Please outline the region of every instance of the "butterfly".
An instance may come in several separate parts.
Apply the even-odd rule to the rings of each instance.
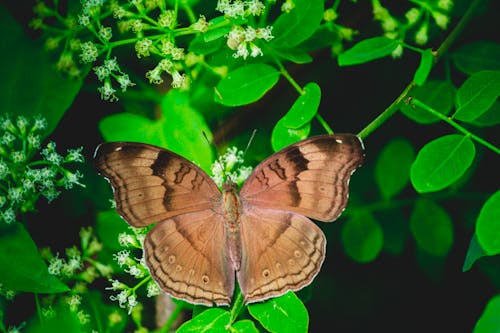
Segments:
[[[296,291],[310,284],[319,271],[325,257],[326,239],[320,228],[308,218],[330,223],[338,218],[347,205],[349,180],[352,173],[361,165],[364,158],[363,142],[353,133],[315,136],[293,144],[270,156],[258,165],[243,184],[239,193],[236,184],[229,180],[219,189],[215,182],[202,169],[178,154],[149,144],[126,142],[113,142],[101,144],[96,150],[95,161],[99,173],[107,178],[113,188],[117,211],[132,227],[145,227],[157,222],[144,239],[144,257],[151,275],[163,291],[175,298],[195,304],[223,306],[231,303],[236,279],[247,304],[279,296],[290,290]]]

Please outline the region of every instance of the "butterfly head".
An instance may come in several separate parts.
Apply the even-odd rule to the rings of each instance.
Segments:
[[[238,186],[235,182],[234,183],[230,177],[227,177],[227,180],[222,184],[222,188],[223,192],[236,192],[238,188]]]

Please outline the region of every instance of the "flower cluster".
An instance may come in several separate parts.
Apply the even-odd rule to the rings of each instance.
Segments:
[[[134,257],[131,250],[138,249],[142,249],[142,244],[148,228],[138,229],[131,228],[132,232],[120,233],[118,237],[119,244],[125,248],[114,254],[113,257],[122,272],[126,273],[136,279],[140,280],[135,286],[131,287],[117,279],[110,279],[111,286],[106,289],[118,292],[110,297],[111,301],[116,301],[121,308],[126,308],[129,314],[140,304],[138,300],[137,289],[141,286],[146,283],[146,293],[147,297],[155,297],[161,292],[158,286],[151,278],[143,257],[139,258]]]
[[[236,51],[232,56],[236,58],[242,57],[245,60],[249,55],[252,57],[262,56],[263,54],[262,49],[255,43],[259,40],[263,40],[267,42],[274,38],[272,34],[272,26],[268,26],[263,28],[254,28],[250,26],[243,26],[235,24],[227,35],[227,44],[229,48]],[[257,0],[244,1],[238,0],[233,1],[227,0],[219,0],[216,9],[224,14],[225,16],[235,20],[245,18],[249,16],[259,16],[264,12],[265,8],[264,4]]]
[[[102,276],[108,277],[112,271],[111,267],[98,262],[93,259],[96,254],[102,250],[102,244],[97,239],[93,232],[93,228],[81,228],[80,235],[81,250],[74,246],[65,250],[66,259],[61,257],[57,252],[54,256],[49,249],[42,250],[42,255],[48,262],[48,272],[64,280],[74,280],[83,281],[87,283],[93,282],[97,277]],[[85,290],[84,286],[80,286],[80,288],[75,288]]]
[[[227,149],[226,153],[218,158],[212,165],[212,176],[217,185],[221,187],[224,182],[229,179],[240,186],[248,177],[252,171],[251,167],[241,165],[244,161],[244,152],[239,150],[235,147],[231,147]]]
[[[413,2],[418,6],[410,8],[405,14],[406,22],[401,21],[390,14],[389,10],[382,5],[379,0],[373,0],[373,13],[376,20],[381,22],[381,26],[386,36],[390,38],[404,38],[408,30],[415,30],[414,37],[415,43],[422,45],[426,44],[428,40],[428,33],[431,17],[440,29],[446,29],[449,22],[449,15],[453,5],[453,0],[440,0],[418,1]],[[396,57],[401,55],[403,47],[399,47],[392,55]]]
[[[103,86],[98,88],[102,99],[112,101],[119,100],[115,95],[116,90],[113,88],[111,79],[113,78],[120,86],[123,93],[130,87],[136,85],[130,81],[129,75],[124,73],[119,66],[116,58],[105,60],[103,65],[94,67],[94,71],[99,81],[104,82]]]
[[[73,172],[65,168],[66,163],[83,162],[82,148],[68,150],[65,157],[56,152],[56,146],[55,142],[50,142],[42,149],[40,132],[46,128],[46,120],[40,117],[31,120],[23,116],[19,116],[14,120],[7,116],[2,116],[0,120],[0,221],[9,224],[17,220],[19,213],[24,213],[35,210],[35,204],[41,195],[50,202],[59,196],[61,188],[70,189],[76,185],[85,186],[79,182],[83,175],[78,171]],[[41,159],[33,160],[36,152],[40,152]]]

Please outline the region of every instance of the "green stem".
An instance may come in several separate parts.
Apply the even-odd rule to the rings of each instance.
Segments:
[[[316,113],[315,117],[317,118],[315,119],[319,121],[321,125],[325,130],[328,134],[332,134],[334,133],[333,131],[326,121],[321,115],[322,114]]]
[[[412,81],[403,91],[395,101],[373,121],[357,134],[361,139],[365,139],[370,134],[396,113],[399,109],[400,103],[406,100],[410,92],[416,84]],[[475,10],[482,0],[474,0],[459,22],[453,30],[443,42],[437,50],[434,63],[436,63],[440,56],[445,53],[458,37],[470,19]]]
[[[170,331],[172,325],[175,321],[183,309],[183,306],[177,303],[173,311],[166,322],[165,323],[157,332],[158,333],[165,333]]]
[[[38,293],[34,293],[36,308],[38,318],[41,324],[43,324],[44,319],[42,313],[41,305],[40,304],[39,295]]]
[[[239,314],[244,304],[243,303],[243,297],[241,291],[238,289],[235,301],[231,309],[231,317],[230,322],[232,323],[235,321]]]
[[[411,89],[415,86],[415,82],[411,82],[403,91],[395,101],[375,119],[362,130],[357,135],[362,139],[364,139],[376,129],[379,127],[399,110],[400,104],[402,102],[406,99]]]
[[[483,139],[474,134],[467,129],[457,123],[450,118],[435,110],[429,106],[415,98],[411,98],[408,102],[412,105],[423,109],[437,117],[452,126],[459,131],[468,136],[480,144],[500,155],[500,148],[497,147]]]

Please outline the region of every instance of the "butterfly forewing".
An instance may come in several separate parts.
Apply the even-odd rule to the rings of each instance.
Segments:
[[[205,210],[198,212],[183,214],[159,223],[150,231],[144,242],[145,258],[151,275],[164,291],[173,296],[192,303],[210,306],[214,304],[221,305],[230,305],[234,287],[234,272],[232,266],[228,265],[223,221],[219,212],[212,210]]]
[[[113,188],[117,210],[124,219],[135,227],[141,227],[181,214],[211,208],[220,198],[221,194],[217,186],[204,171],[184,158],[174,153],[155,146],[139,143],[115,142],[100,145],[97,149],[95,155],[96,164],[100,173],[108,179]]]
[[[326,239],[322,231],[311,221],[305,217],[294,213],[264,208],[244,207],[241,219],[242,259],[241,268],[237,275],[240,287],[247,303],[255,302],[282,295],[289,290],[298,290],[311,283],[319,271],[325,256]]]
[[[363,147],[359,138],[351,134],[337,134],[312,137],[287,147],[268,158],[258,165],[243,186],[240,193],[242,202],[251,205],[289,211],[327,222],[335,220],[344,209],[347,203],[349,179],[354,170],[361,165],[364,157]]]

